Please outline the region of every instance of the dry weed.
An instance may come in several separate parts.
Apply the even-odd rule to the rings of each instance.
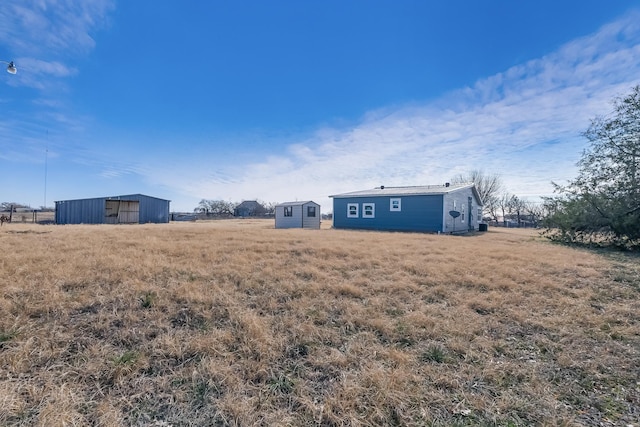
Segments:
[[[589,252],[548,244],[531,231],[497,230],[467,237],[405,233],[387,233],[334,230],[275,230],[271,221],[228,221],[130,226],[43,226],[15,223],[1,229],[0,290],[0,425],[230,425],[309,425],[338,426],[413,425],[625,425],[640,420],[640,298],[640,262],[631,255]]]

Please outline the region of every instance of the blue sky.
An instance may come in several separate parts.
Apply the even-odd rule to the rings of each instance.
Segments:
[[[18,74],[0,74],[0,201],[13,201],[37,207],[59,200],[139,193],[172,200],[171,210],[192,211],[201,199],[284,201],[315,200],[325,212],[332,210],[328,195],[378,186],[440,184],[475,168],[499,175],[510,192],[531,200],[552,193],[551,180],[562,184],[576,175],[575,164],[587,143],[581,134],[594,116],[609,113],[613,96],[623,95],[640,82],[640,5],[635,1],[375,1],[279,1],[27,0],[3,3],[0,12],[0,60],[16,62]]]

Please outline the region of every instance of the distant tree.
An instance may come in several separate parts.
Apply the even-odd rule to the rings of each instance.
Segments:
[[[508,209],[511,214],[516,216],[516,220],[519,228],[522,224],[522,218],[527,212],[526,202],[513,194],[508,201]]]
[[[275,208],[278,203],[276,202],[260,202],[259,200],[259,203],[261,203],[265,210],[265,215],[275,215]]]
[[[546,216],[545,205],[542,203],[537,202],[525,201],[524,204],[524,208],[526,213],[529,217],[532,223],[532,226],[537,227],[542,219]]]
[[[501,191],[503,191],[503,186],[501,180],[498,175],[492,174],[488,174],[481,170],[473,170],[465,174],[460,174],[452,178],[451,182],[455,184],[464,183],[474,183],[477,190],[483,202],[483,216],[487,216],[497,221],[497,207]]]
[[[550,239],[575,243],[605,243],[627,248],[640,248],[640,86],[636,86],[628,96],[614,99],[612,113],[606,117],[595,117],[584,135],[591,144],[584,152],[578,164],[579,176],[564,186],[555,185],[557,196],[546,200],[546,204],[552,213],[548,217],[545,222],[547,229],[545,233]]]
[[[205,214],[207,216],[213,216],[217,217],[226,216],[233,216],[235,204],[232,202],[221,200],[212,200],[202,199],[194,210],[194,212],[199,213]]]
[[[0,203],[0,210],[3,211],[10,211],[13,206],[14,211],[16,210],[14,209],[25,208],[29,208],[29,206],[27,205],[22,204],[14,202],[4,202]]]
[[[498,212],[502,218],[503,224],[505,227],[507,224],[507,216],[511,214],[512,210],[512,198],[515,196],[507,192],[503,192],[497,196],[495,202],[494,207],[495,211],[494,215],[495,215],[494,219],[497,223]]]

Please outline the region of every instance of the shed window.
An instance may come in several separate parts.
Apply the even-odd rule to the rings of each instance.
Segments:
[[[363,218],[375,218],[375,204],[373,203],[363,203]]]
[[[287,217],[292,217],[293,215],[293,210],[292,206],[285,206],[284,209],[284,216]]]
[[[401,211],[401,199],[399,198],[391,198],[390,201],[390,211],[395,212],[393,211],[397,212]]]
[[[308,206],[307,209],[307,216],[310,217],[316,217],[316,207],[314,206]]]
[[[359,207],[357,203],[350,203],[348,204],[347,205],[347,217],[350,218],[358,218],[359,215],[358,210]]]

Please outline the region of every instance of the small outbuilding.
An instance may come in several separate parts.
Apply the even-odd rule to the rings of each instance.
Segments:
[[[441,185],[398,187],[378,187],[371,190],[358,191],[330,196],[333,200],[333,228],[403,231],[440,232],[462,232],[478,230],[482,219],[482,209],[483,203],[474,184],[447,184]]]
[[[281,203],[275,206],[275,229],[288,228],[299,228],[320,229],[320,205],[312,201],[300,201],[298,202],[291,202]]]
[[[154,223],[169,223],[169,200],[138,194],[128,195],[83,199],[56,201],[55,220],[56,224],[131,224]]]

